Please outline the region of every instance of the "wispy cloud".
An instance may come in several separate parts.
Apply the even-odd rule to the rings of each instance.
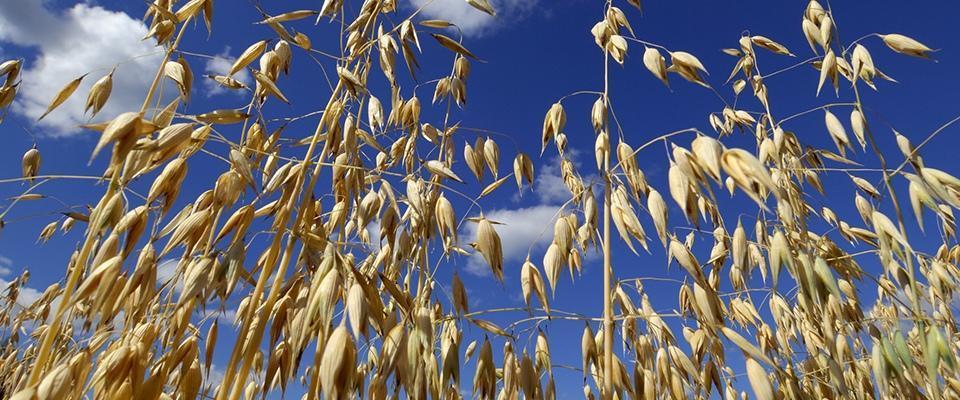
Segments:
[[[216,319],[220,321],[221,325],[225,324],[232,325],[236,325],[237,314],[237,310],[233,309],[210,309],[203,313],[202,317],[206,319]]]
[[[0,278],[8,276],[12,273],[13,261],[9,258],[4,256],[0,256]]]
[[[506,208],[491,210],[485,213],[485,217],[503,224],[494,226],[501,239],[505,266],[518,265],[531,251],[535,252],[546,248],[552,239],[554,223],[560,209],[566,201],[570,199],[571,194],[566,187],[560,174],[560,159],[554,158],[540,166],[538,174],[534,182],[533,194],[537,203],[531,206],[515,208]],[[492,276],[492,272],[482,256],[475,254],[468,259],[465,269],[468,273],[479,276]],[[476,224],[467,223],[461,236],[470,240],[476,236]],[[575,161],[575,153],[570,155]]]
[[[428,18],[446,20],[455,24],[468,36],[479,36],[490,33],[497,28],[519,20],[530,14],[539,0],[489,0],[497,13],[496,18],[474,8],[464,0],[411,0],[412,5],[417,8],[423,7],[422,15]]]

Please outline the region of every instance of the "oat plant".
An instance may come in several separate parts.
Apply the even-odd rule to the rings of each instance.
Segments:
[[[957,320],[960,249],[953,210],[960,205],[960,178],[923,162],[922,149],[956,120],[925,136],[910,137],[883,123],[859,95],[894,83],[873,61],[872,50],[930,59],[934,50],[905,35],[875,33],[845,42],[837,32],[843,17],[814,0],[807,3],[795,33],[808,41],[810,49],[789,49],[772,38],[750,33],[730,40],[730,77],[721,83],[694,54],[638,38],[632,28],[641,22],[638,0],[608,0],[595,6],[599,22],[582,30],[593,35],[603,62],[603,87],[568,94],[545,108],[541,149],[523,149],[501,134],[459,123],[473,63],[479,59],[451,22],[425,19],[418,8],[392,0],[324,0],[319,9],[285,10],[282,4],[157,0],[144,6],[150,40],[164,51],[141,105],[81,128],[99,134],[90,159],[107,164],[101,176],[83,176],[43,170],[40,147],[25,150],[21,176],[0,181],[24,189],[0,210],[0,227],[21,202],[46,200],[45,188],[72,179],[91,183],[90,206],[67,206],[39,227],[41,243],[73,228],[84,232],[61,278],[30,305],[18,302],[27,272],[5,288],[0,303],[0,397],[15,399],[256,399],[298,388],[304,399],[407,398],[554,399],[561,388],[582,385],[586,399],[787,398],[960,398]],[[555,152],[569,199],[557,212],[548,248],[517,265],[505,264],[498,222],[483,214],[488,194],[532,186],[535,161]],[[696,85],[715,93],[721,105],[703,121],[684,121],[674,131],[638,139],[642,126],[621,126],[611,94],[621,90],[609,74],[611,68],[645,71],[666,85]],[[271,33],[249,44],[224,76],[194,74],[192,66],[213,56],[189,51],[189,43],[206,35],[218,7],[254,7]],[[448,270],[477,253],[508,292],[519,290],[527,308],[472,310],[467,290],[477,283]],[[604,286],[589,289],[604,305],[591,316],[551,307],[550,300],[568,295],[558,283],[567,272],[577,280],[590,253],[600,255]],[[795,94],[770,92],[766,83],[785,74],[814,75],[819,83],[809,91],[839,98],[811,109],[786,111],[775,100]],[[97,116],[110,99],[114,69],[92,72],[66,82],[41,118],[57,111],[85,79],[98,79],[86,95],[84,111]],[[246,107],[199,110],[189,102],[202,78],[245,96]],[[577,346],[552,339],[544,326],[583,332],[579,366],[554,363],[550,348]],[[676,301],[652,299],[644,288],[648,269],[665,270],[678,264]],[[0,63],[0,119],[17,97],[22,60]],[[829,195],[821,178],[837,175],[849,178],[858,216],[833,212],[850,198]],[[593,136],[596,171],[577,164],[566,135]],[[324,75],[330,85],[309,99],[291,99],[284,94],[304,76]],[[666,182],[649,182],[637,159],[666,148]],[[939,243],[909,239],[907,224],[930,228],[936,222]],[[423,76],[422,53],[449,66],[445,76]],[[594,133],[566,131],[568,115],[590,120]],[[216,158],[222,171],[190,170],[197,156]],[[315,110],[290,118],[273,105],[293,102]],[[824,119],[821,131],[793,132],[794,121]],[[236,327],[221,325],[216,314],[236,303]],[[229,354],[221,378],[211,376],[217,349]],[[900,152],[882,151],[874,136],[893,135]],[[495,1],[465,0],[476,9],[495,16]],[[334,27],[336,35],[311,32],[309,21]],[[554,377],[556,368],[574,369],[583,379]],[[596,99],[589,109],[570,107],[571,98]],[[176,265],[171,280],[159,279],[160,264]],[[180,196],[185,183],[203,188],[195,198]],[[862,303],[860,291],[877,291],[875,304]],[[313,69],[294,69],[293,59],[308,59]],[[288,128],[304,121],[314,125],[312,133]],[[237,334],[233,342],[217,342],[222,330]],[[235,76],[243,70],[254,78],[248,85]],[[824,134],[834,146],[818,147]],[[668,260],[649,255],[660,248]],[[794,63],[778,71],[765,66]],[[620,268],[641,260],[643,268]]]

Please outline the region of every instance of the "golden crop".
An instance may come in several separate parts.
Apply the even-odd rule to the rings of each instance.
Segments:
[[[820,79],[815,91],[851,89],[853,101],[826,103],[790,116],[770,111],[781,93],[770,93],[757,60],[795,55],[771,37],[744,35],[723,51],[737,60],[726,84],[740,101],[708,115],[713,133],[687,127],[630,145],[616,122],[609,90],[617,88],[605,69],[603,87],[570,95],[596,97],[591,109],[569,109],[562,98],[545,107],[540,154],[556,151],[570,200],[557,211],[550,244],[542,255],[529,254],[521,266],[505,266],[498,223],[482,214],[485,198],[512,178],[519,190],[534,183],[534,161],[521,149],[507,149],[513,160],[501,158],[502,141],[455,122],[456,106],[465,106],[473,54],[447,21],[425,20],[387,0],[324,0],[319,10],[291,10],[262,18],[276,35],[249,44],[224,76],[197,76],[182,46],[198,20],[209,24],[216,7],[248,6],[242,2],[156,0],[146,6],[149,36],[165,53],[140,107],[84,127],[100,133],[91,158],[109,157],[100,198],[85,212],[72,211],[41,228],[40,241],[77,226],[85,231],[62,278],[31,305],[20,307],[16,298],[28,276],[17,278],[1,299],[0,397],[15,399],[255,399],[297,383],[307,391],[303,398],[409,398],[554,399],[557,395],[549,334],[536,328],[545,323],[582,331],[580,366],[586,398],[726,398],[789,399],[960,398],[956,310],[960,255],[953,210],[960,205],[960,178],[922,162],[922,149],[945,126],[919,141],[893,131],[901,154],[880,151],[874,137],[887,131],[874,126],[859,91],[889,79],[870,56],[883,45],[905,55],[928,58],[931,48],[902,34],[872,34],[852,42],[840,42],[832,10],[810,0],[795,33],[805,37],[814,56],[793,66]],[[637,0],[598,2],[601,20],[589,28],[606,65],[638,63],[666,86],[677,76],[712,91],[707,67],[693,54],[636,38],[630,23]],[[498,280],[518,284],[528,309],[472,310],[467,296],[472,283],[456,274],[446,283],[434,275],[447,259],[480,253]],[[333,86],[311,114],[286,119],[316,119],[315,131],[297,135],[263,109],[264,103],[300,101],[284,95],[302,73],[291,68],[294,57],[309,57],[328,67]],[[604,308],[590,317],[550,307],[565,271],[576,277],[588,253],[602,253]],[[644,269],[669,267],[642,254],[652,242],[681,268],[677,301],[653,303],[644,290]],[[248,98],[247,107],[182,114],[200,79],[209,79]],[[41,199],[39,184],[76,177],[44,171],[39,148],[22,155],[22,179],[3,180],[30,185],[1,212],[0,221],[20,202]],[[99,79],[86,96],[85,109],[95,116],[110,98],[114,70],[101,77],[85,74],[66,83],[40,118],[56,111],[86,79]],[[589,120],[595,132],[594,162],[581,172],[569,157],[567,118]],[[842,219],[829,208],[846,199],[826,197],[820,177],[829,173],[848,174],[858,193],[854,201],[860,218]],[[651,185],[637,161],[638,154],[662,143],[670,148],[667,187]],[[435,88],[432,99],[418,99],[413,89],[421,51],[450,62],[449,74],[419,81]],[[783,123],[807,115],[824,117],[824,130],[836,148],[815,148]],[[906,233],[910,210],[922,228],[924,215],[936,217],[942,242],[930,252],[915,247]],[[236,342],[218,343],[219,322],[206,316],[229,300],[238,301]],[[284,25],[305,18],[331,19],[341,30],[339,38],[315,37]],[[756,220],[723,218],[722,191],[749,196]],[[1,63],[0,110],[17,96],[20,60]],[[189,160],[200,153],[221,159],[226,168],[213,174],[188,170]],[[211,380],[213,353],[218,348],[230,350],[222,380]],[[185,181],[207,189],[182,207],[177,201]],[[158,263],[165,259],[177,260],[173,281],[158,282]],[[474,325],[490,335],[464,344],[463,326]],[[756,137],[753,148],[727,147],[733,135]],[[311,47],[317,41],[342,41],[338,55]],[[503,327],[483,317],[513,312],[517,322]],[[646,261],[641,268],[614,268],[621,256]],[[483,189],[465,193],[449,183],[472,179]],[[876,304],[862,304],[857,287],[880,293]],[[465,0],[479,10],[495,16],[494,2]],[[613,240],[621,240],[636,255],[611,253]],[[859,259],[878,259],[881,272],[864,271]],[[436,108],[444,117],[430,122],[420,116],[425,108]],[[171,103],[160,103],[162,86],[177,88]],[[709,255],[693,250],[697,239],[713,243]],[[246,69],[255,78],[250,87],[233,76]],[[130,188],[135,179],[151,182],[147,194]],[[379,73],[390,85],[381,89],[366,82]],[[476,237],[460,237],[465,224],[475,224]],[[530,341],[517,338],[519,327],[529,327]],[[252,237],[264,244],[262,252],[251,250]],[[893,182],[908,183],[908,193],[899,193]],[[367,228],[376,226],[380,240],[371,239]],[[667,218],[674,206],[686,218]],[[853,161],[880,165],[851,169]]]

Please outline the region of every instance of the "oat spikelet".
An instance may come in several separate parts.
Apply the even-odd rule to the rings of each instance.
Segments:
[[[44,112],[37,120],[41,120],[51,112],[65,102],[73,93],[78,87],[87,74],[85,74],[67,83],[63,88],[60,89],[60,90],[51,101]]]
[[[318,367],[321,387],[324,398],[333,399],[347,397],[352,391],[354,380],[356,350],[353,339],[345,327],[341,325],[333,331],[326,344]]]
[[[503,281],[503,257],[500,237],[495,230],[492,223],[487,218],[481,218],[477,227],[476,240],[472,245],[483,257],[491,268],[494,275],[498,280]]]
[[[27,178],[30,183],[34,182],[34,177],[38,175],[41,162],[41,156],[39,150],[34,147],[23,154],[21,163],[22,167],[22,177]]]

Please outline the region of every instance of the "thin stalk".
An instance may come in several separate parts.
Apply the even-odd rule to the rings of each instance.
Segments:
[[[224,383],[216,399],[221,400],[227,399],[228,388],[232,389],[228,399],[238,399],[245,385],[246,377],[263,334],[265,328],[266,314],[271,311],[279,293],[280,285],[283,280],[296,239],[292,233],[288,237],[288,242],[276,274],[278,278],[274,281],[266,301],[261,308],[258,303],[263,293],[268,279],[271,274],[265,266],[259,277],[251,299],[257,307],[251,307],[251,313],[259,309],[261,315],[245,318],[241,332],[247,332],[254,319],[260,322],[245,340],[238,340],[234,350]],[[306,177],[306,167],[311,159],[322,132],[323,127],[322,120],[318,124],[303,162],[304,167],[298,177],[294,191],[302,187]],[[307,189],[304,193],[302,204],[307,204],[316,182],[322,164],[317,163],[314,172]],[[275,265],[282,235],[277,234],[270,248],[271,253],[267,263],[271,268]],[[277,226],[286,226],[295,201],[300,193],[292,193],[288,200],[287,212],[281,216],[282,221]],[[342,89],[342,81],[339,81],[337,86],[331,95],[324,109],[328,109]],[[239,379],[236,383],[232,382],[236,366],[237,358],[240,354],[244,355],[240,368]],[[304,215],[302,206],[293,226],[300,226]],[[242,347],[246,343],[246,350]]]
[[[604,152],[604,188],[603,243],[604,272],[603,293],[603,354],[604,358],[602,398],[608,400],[613,399],[613,334],[614,326],[611,293],[612,275],[610,228],[611,214],[611,187],[610,150]],[[605,109],[609,111],[609,51],[604,50],[604,87],[603,96]],[[609,120],[605,118],[604,134],[609,130]],[[607,2],[607,9],[611,8],[611,3]]]
[[[916,323],[918,330],[921,334],[926,334],[925,330],[926,320],[921,308],[915,269],[913,262],[914,253],[911,247],[907,246],[907,253],[905,257],[907,273],[909,278],[910,296],[912,311],[916,319]],[[883,177],[884,183],[889,195],[897,217],[899,232],[903,237],[907,237],[901,208],[899,202],[893,189],[885,158],[878,146],[872,132],[868,130],[867,134],[871,147],[878,158],[883,172]],[[921,352],[926,360],[928,353],[935,350],[930,349],[926,340],[920,340]],[[858,88],[855,81],[853,88],[856,99],[857,107],[863,114],[861,99]],[[929,382],[934,392],[934,398],[939,398],[939,385],[935,382]]]
[[[263,336],[269,314],[278,297],[296,241],[295,235],[291,232],[288,237],[286,245],[276,273],[277,277],[272,284],[265,303],[261,306],[259,302],[270,274],[265,267],[258,279],[252,298],[251,312],[259,312],[256,316],[250,314],[244,320],[242,332],[247,331],[254,320],[259,322],[244,341],[238,341],[231,356],[227,377],[217,397],[218,400],[228,399],[233,400],[240,398],[245,385],[247,375]],[[288,200],[287,212],[281,216],[282,222],[277,226],[286,226],[295,201],[302,194],[300,212],[297,213],[293,228],[301,226],[305,215],[304,211],[309,204],[322,164],[317,162],[305,192],[300,191],[306,179],[306,168],[309,164],[321,135],[325,118],[321,118],[317,126],[302,164],[302,172],[298,175],[294,191]],[[265,265],[274,266],[277,259],[276,255],[280,248],[281,235],[276,235],[270,249],[271,255]],[[343,83],[340,79],[323,109],[328,110],[343,89]],[[239,354],[244,355],[238,374],[234,374]],[[240,377],[237,382],[231,382],[233,374]],[[368,56],[364,64],[370,64]]]

